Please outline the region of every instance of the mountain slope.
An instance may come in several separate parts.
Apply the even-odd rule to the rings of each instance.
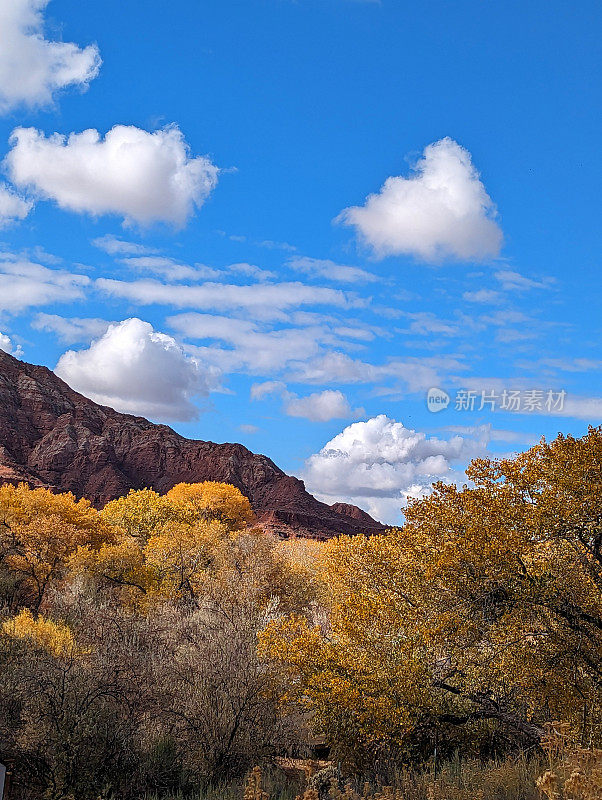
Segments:
[[[302,481],[287,475],[265,456],[255,454],[240,444],[222,444],[186,439],[167,426],[154,424],[141,417],[120,413],[91,401],[73,390],[47,368],[24,363],[0,350],[0,483],[25,481],[34,486],[44,486],[56,491],[71,491],[78,497],[86,497],[98,507],[132,489],[148,487],[163,493],[179,482],[222,481],[235,485],[248,497],[262,526],[282,536],[296,535],[324,539],[336,534],[374,533],[384,527],[355,506],[341,503],[330,506],[320,502],[307,492]]]

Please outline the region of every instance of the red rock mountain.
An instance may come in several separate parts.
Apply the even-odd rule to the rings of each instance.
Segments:
[[[152,423],[141,417],[120,413],[91,401],[73,390],[47,368],[24,363],[0,350],[0,483],[25,481],[33,486],[44,486],[56,491],[71,491],[78,497],[86,497],[98,507],[132,489],[148,487],[164,493],[177,483],[213,480],[234,484],[248,497],[262,526],[282,536],[296,535],[324,539],[336,534],[374,533],[382,530],[383,526],[357,507],[342,502],[330,506],[320,502],[307,492],[302,481],[283,472],[266,456],[253,453],[240,444],[222,444],[186,439],[167,426]]]

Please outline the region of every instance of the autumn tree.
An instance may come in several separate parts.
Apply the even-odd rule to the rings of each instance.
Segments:
[[[72,632],[68,626],[40,616],[34,617],[29,609],[23,609],[15,616],[5,621],[2,625],[2,632],[10,638],[29,641],[36,647],[46,650],[51,654],[58,657],[75,653],[75,644]]]
[[[479,729],[498,742],[530,744],[539,742],[544,721],[558,717],[587,729],[587,736],[599,737],[602,657],[602,429],[592,429],[581,439],[565,436],[538,445],[514,459],[474,461],[467,473],[473,485],[461,488],[436,483],[430,496],[409,505],[404,528],[373,537],[343,537],[325,546],[321,578],[329,594],[329,616],[318,625],[306,616],[282,618],[272,623],[262,637],[262,649],[286,669],[292,689],[314,715],[316,724],[341,751],[353,741],[351,756],[372,764],[385,752],[414,745],[425,732],[455,742],[468,728],[472,741],[478,745]]]
[[[427,566],[427,606],[435,611],[447,663],[435,680],[440,692],[457,697],[467,715],[487,716],[515,729],[531,742],[540,739],[542,721],[561,718],[583,728],[594,738],[601,735],[596,723],[601,700],[602,623],[602,428],[591,428],[585,437],[560,436],[551,443],[543,442],[513,459],[474,461],[467,473],[475,488],[438,487],[429,498],[409,508],[405,533],[411,543],[421,543],[421,562]]]
[[[358,772],[375,763],[386,753],[391,756],[398,753],[408,735],[413,731],[419,711],[429,700],[429,672],[422,611],[410,596],[411,561],[399,547],[398,531],[381,536],[341,537],[324,545],[319,562],[319,576],[327,602],[323,615],[314,608],[311,614],[285,616],[270,623],[260,638],[260,653],[270,661],[280,664],[285,674],[289,697],[298,701],[311,716],[315,727],[334,748],[336,755]]]
[[[55,494],[45,489],[30,489],[25,483],[16,487],[7,485],[0,487],[0,562],[6,599],[14,605],[25,603],[36,609],[40,607],[50,583],[63,577],[68,557],[80,546],[86,546],[93,550],[114,538],[113,528],[105,522],[87,500],[76,501],[71,493]]]
[[[237,488],[229,484],[210,481],[195,484],[183,483],[177,484],[166,495],[166,499],[180,514],[182,519],[189,522],[200,520],[221,522],[231,531],[241,530],[253,524],[255,520],[249,501]]]
[[[70,558],[70,568],[74,574],[88,574],[119,590],[125,602],[140,606],[167,600],[182,600],[198,606],[210,597],[231,595],[232,602],[252,601],[258,609],[265,606],[271,598],[278,598],[283,609],[302,608],[313,595],[315,583],[310,574],[309,559],[290,558],[273,538],[249,526],[254,519],[248,499],[235,487],[212,482],[196,484],[179,484],[163,497],[149,490],[132,491],[125,497],[107,504],[101,516],[115,525],[116,538],[98,547],[82,546]]]
[[[164,496],[150,489],[130,490],[126,496],[113,500],[106,504],[102,511],[103,518],[111,525],[120,527],[126,534],[144,542],[152,535],[156,535],[163,526],[170,522],[179,522],[187,524],[216,521],[221,523],[231,532],[241,530],[253,524],[255,520],[249,501],[236,487],[223,483],[209,481],[198,483],[181,483],[176,485]]]
[[[144,543],[166,523],[179,517],[171,502],[165,497],[150,489],[132,490],[128,494],[107,503],[102,510],[101,515],[108,524],[118,527],[126,534]]]
[[[155,791],[190,793],[202,785],[238,776],[260,758],[279,751],[298,738],[302,714],[279,703],[284,691],[281,675],[257,655],[257,635],[276,613],[299,613],[314,599],[315,573],[310,552],[281,543],[253,526],[249,502],[234,486],[184,485],[170,498],[148,490],[135,491],[107,505],[101,513],[71,497],[23,487],[3,489],[0,497],[6,525],[2,569],[18,586],[20,602],[26,597],[30,607],[0,611],[0,755],[16,764],[21,798],[59,800],[70,796],[90,800],[112,793],[127,800]]]

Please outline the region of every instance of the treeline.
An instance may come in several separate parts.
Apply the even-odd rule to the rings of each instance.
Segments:
[[[469,487],[435,486],[430,496],[409,506],[404,527],[373,537],[340,537],[323,545],[302,540],[280,542],[255,529],[250,503],[233,487],[218,483],[180,484],[163,497],[150,490],[135,491],[97,511],[85,501],[24,486],[0,488],[0,759],[14,771],[12,800],[95,800],[100,797],[139,798],[150,792],[193,792],[204,786],[239,779],[251,768],[277,755],[308,756],[315,736],[322,737],[345,773],[387,784],[401,767],[452,756],[482,758],[538,749],[547,723],[560,719],[582,745],[598,745],[602,732],[602,428],[593,428],[582,439],[560,436],[513,459],[472,462]]]
[[[84,500],[20,486],[0,488],[1,588],[5,611],[0,638],[0,758],[13,767],[17,797],[84,800],[113,792],[118,798],[137,797],[147,791],[192,790],[201,784],[235,778],[263,757],[291,746],[300,738],[301,716],[280,708],[284,690],[275,671],[259,659],[256,640],[272,614],[302,612],[312,600],[314,582],[301,557],[291,557],[280,544],[252,528],[252,513],[247,499],[229,485],[206,483],[176,486],[164,498],[151,491],[138,491],[108,504],[100,514]]]

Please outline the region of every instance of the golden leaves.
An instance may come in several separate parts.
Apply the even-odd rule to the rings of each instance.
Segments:
[[[34,618],[29,609],[24,609],[18,615],[2,623],[2,630],[5,635],[15,638],[30,640],[35,645],[47,651],[55,657],[67,657],[76,653],[75,641],[71,630],[66,626],[41,617]]]
[[[166,498],[185,520],[191,522],[198,519],[221,522],[232,531],[237,531],[248,527],[254,523],[254,515],[248,500],[237,488],[228,484],[208,481],[195,484],[183,483],[177,484],[167,493]]]
[[[23,484],[17,487],[7,486],[0,487],[0,563],[15,577],[22,597],[36,608],[41,605],[50,581],[63,577],[68,558],[80,546],[97,548],[104,542],[114,541],[116,533],[86,500],[76,501],[71,493],[55,495],[44,489],[31,490]]]
[[[540,714],[561,714],[574,722],[587,719],[590,735],[602,735],[594,709],[600,709],[598,665],[602,662],[602,429],[591,429],[584,438],[560,437],[550,444],[543,442],[515,459],[474,461],[469,471],[475,486],[461,488],[437,483],[430,495],[409,505],[404,528],[371,537],[340,537],[325,544],[317,558],[317,574],[328,616],[319,626],[294,618],[272,622],[260,641],[267,654],[286,669],[299,697],[311,708],[319,729],[328,731],[333,743],[344,746],[346,736],[354,736],[358,749],[398,742],[422,719],[494,719],[517,736],[538,737]]]

